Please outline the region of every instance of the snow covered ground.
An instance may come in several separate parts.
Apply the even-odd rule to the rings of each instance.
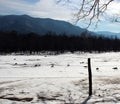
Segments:
[[[5,55],[1,55],[0,58],[0,104],[67,104],[102,104],[120,104],[120,52],[112,52],[110,53],[75,53],[73,54],[69,53],[58,55]],[[88,76],[87,59],[91,57],[91,61],[93,80],[93,94],[89,100],[87,102],[88,94]]]

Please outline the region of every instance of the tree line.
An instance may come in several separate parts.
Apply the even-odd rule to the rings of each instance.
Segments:
[[[0,53],[4,53],[19,52],[26,52],[26,51],[31,53],[32,52],[49,51],[63,52],[68,51],[74,52],[75,51],[79,51],[90,52],[95,51],[99,52],[116,51],[120,51],[120,39],[116,38],[109,38],[101,36],[87,35],[86,32],[84,32],[79,36],[68,36],[64,34],[65,35],[57,35],[54,33],[52,33],[50,32],[45,35],[35,34],[36,33],[23,34],[19,34],[15,31],[11,31],[13,32],[0,32]]]

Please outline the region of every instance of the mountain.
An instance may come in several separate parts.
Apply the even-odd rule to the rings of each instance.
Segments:
[[[88,30],[84,29],[83,29],[77,26],[75,26],[67,22],[63,21],[55,20],[47,18],[34,18],[27,15],[8,15],[6,16],[0,16],[0,31],[13,31],[13,30],[18,32],[19,33],[28,33],[33,32],[38,34],[42,34],[43,35],[49,32],[52,32],[58,34],[76,35],[80,35],[83,32]]]
[[[120,33],[109,32],[107,31],[100,31],[96,32],[96,35],[101,36],[112,38],[119,38],[120,40]]]

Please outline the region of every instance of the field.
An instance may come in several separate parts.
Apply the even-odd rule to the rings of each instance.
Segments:
[[[0,104],[67,104],[120,104],[120,52],[100,53],[81,53],[77,52],[73,54],[72,53],[68,53],[57,55],[46,55],[42,54],[38,55],[1,55],[0,58]],[[88,96],[88,70],[87,59],[91,57],[91,63],[93,79],[93,94],[89,99]]]

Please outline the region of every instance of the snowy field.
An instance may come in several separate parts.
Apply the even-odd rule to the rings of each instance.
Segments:
[[[1,55],[0,58],[0,104],[120,104],[120,53],[118,52],[115,53],[113,52],[109,53],[75,53],[73,54],[69,53],[58,55]],[[91,57],[91,62],[93,78],[93,94],[89,100],[87,102],[88,94],[88,76],[87,59]]]

